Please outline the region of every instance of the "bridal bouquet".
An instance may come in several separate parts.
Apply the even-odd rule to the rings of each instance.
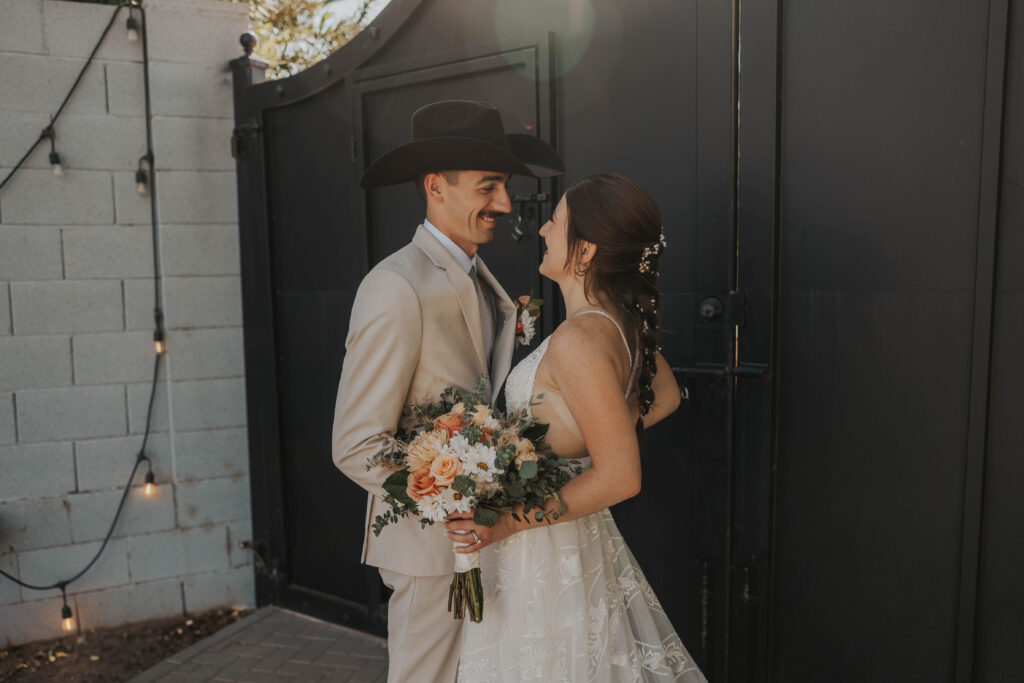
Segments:
[[[509,511],[517,521],[554,521],[567,510],[557,491],[579,471],[579,466],[539,448],[548,427],[530,417],[525,409],[514,415],[503,416],[492,411],[480,397],[480,384],[475,391],[464,392],[448,387],[437,404],[411,406],[404,421],[411,426],[396,433],[390,451],[371,458],[368,468],[382,467],[391,472],[383,484],[389,509],[374,519],[373,531],[378,536],[386,525],[406,516],[418,516],[422,526],[444,521],[449,514],[473,511],[473,521],[482,526],[495,526],[500,511]],[[483,604],[478,552],[469,554],[455,553],[455,574],[450,588],[448,608],[460,620],[468,608],[472,622],[481,621]],[[552,499],[558,503],[557,510],[545,510],[545,502]],[[514,510],[522,505],[522,516]]]

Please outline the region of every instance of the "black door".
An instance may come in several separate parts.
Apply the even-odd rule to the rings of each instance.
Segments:
[[[358,563],[365,494],[338,474],[330,460],[330,426],[351,300],[368,268],[409,240],[424,211],[411,185],[362,193],[357,178],[370,160],[407,139],[409,114],[424,103],[446,98],[484,99],[501,107],[509,132],[534,132],[560,149],[568,171],[558,182],[513,181],[522,234],[514,238],[510,220],[481,252],[512,297],[533,290],[546,300],[543,335],[562,318],[557,294],[538,277],[538,228],[565,187],[588,173],[610,169],[633,177],[650,190],[661,208],[669,247],[662,261],[663,348],[687,396],[680,411],[648,433],[643,449],[644,492],[613,510],[619,525],[684,642],[712,681],[1004,681],[1022,678],[1024,599],[1019,574],[1024,497],[1017,495],[1024,431],[1020,430],[1024,299],[1021,295],[1024,56],[1022,3],[906,0],[860,3],[633,0],[392,0],[370,29],[323,63],[282,82],[248,85],[248,62],[236,62],[236,110],[254,528],[263,557],[258,599],[383,631],[380,579]]]

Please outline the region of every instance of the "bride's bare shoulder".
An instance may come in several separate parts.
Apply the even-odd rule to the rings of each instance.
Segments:
[[[561,323],[550,336],[546,355],[558,369],[593,371],[597,367],[603,366],[617,369],[622,343],[618,333],[612,324],[601,316],[591,315],[581,315],[567,319]]]

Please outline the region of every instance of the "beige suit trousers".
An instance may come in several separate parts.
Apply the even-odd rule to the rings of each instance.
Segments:
[[[451,576],[409,576],[380,567],[379,572],[385,584],[394,591],[388,603],[388,683],[455,683],[460,653],[462,620],[457,620],[446,610]]]

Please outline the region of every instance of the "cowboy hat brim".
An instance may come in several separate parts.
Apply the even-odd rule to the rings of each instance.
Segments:
[[[512,134],[507,136],[509,149],[475,138],[451,136],[428,138],[412,141],[385,154],[370,165],[362,175],[359,185],[365,189],[387,186],[413,180],[425,173],[454,170],[479,170],[503,172],[535,177],[548,177],[565,172],[555,150],[541,140],[528,135]]]

